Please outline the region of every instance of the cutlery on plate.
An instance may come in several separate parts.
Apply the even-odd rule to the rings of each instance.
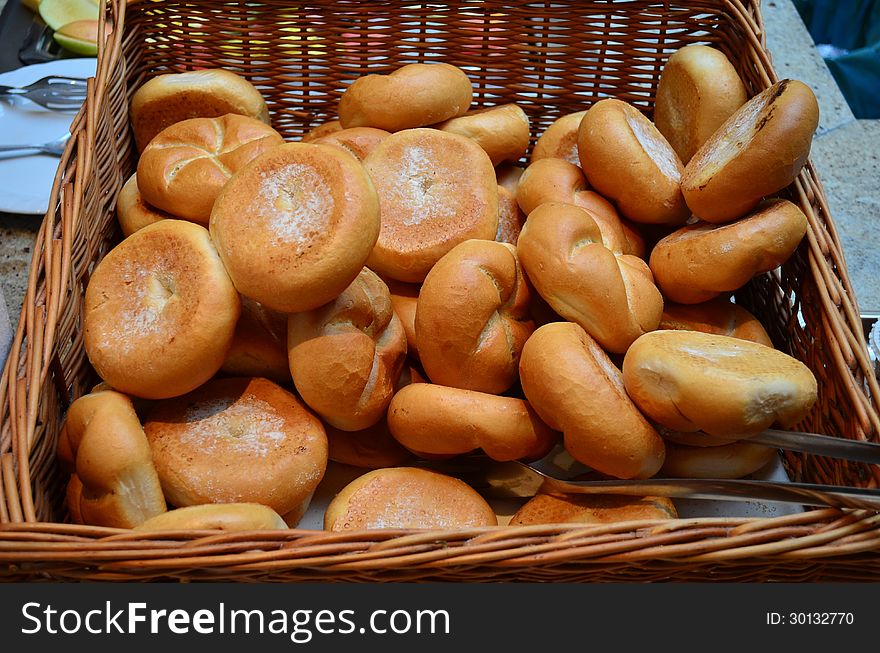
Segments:
[[[69,132],[63,136],[55,140],[40,144],[22,144],[0,145],[0,159],[34,155],[39,153],[60,157],[63,153],[70,136]]]

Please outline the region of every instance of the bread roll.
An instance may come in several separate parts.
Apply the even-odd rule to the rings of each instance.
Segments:
[[[471,238],[491,240],[495,237],[498,224],[498,197],[495,171],[484,151],[468,138],[432,129],[413,129],[393,134],[382,142],[364,161],[364,166],[375,185],[381,206],[381,229],[377,243],[367,262],[369,267],[383,276],[407,282],[421,282],[432,266],[457,244]]]
[[[601,472],[620,478],[648,478],[658,471],[664,459],[664,442],[626,394],[620,373],[597,343],[580,327],[571,323],[552,323],[538,328],[526,344],[520,361],[520,376],[523,392],[539,417],[550,427],[563,432],[565,449],[577,460]]]
[[[354,158],[332,146],[300,143],[287,143],[264,153],[232,178],[218,197],[211,219],[210,230],[227,270],[239,292],[276,311],[287,313],[310,310],[333,300],[356,278],[376,242],[379,231],[379,206],[374,187],[361,165]]]
[[[460,480],[431,471],[409,467],[398,467],[371,471],[356,479],[340,491],[327,508],[324,521],[325,529],[331,531],[353,531],[365,529],[454,529],[484,526],[497,526],[497,518],[492,508],[477,492]]]
[[[515,194],[510,192],[507,188],[499,184],[498,189],[498,204],[499,208],[498,225],[494,241],[501,243],[507,243],[515,246],[517,241],[526,217],[519,207],[516,201]]]
[[[755,276],[774,269],[785,262],[794,252],[806,233],[807,219],[797,206],[785,200],[771,200],[761,205],[750,215],[734,223],[721,225],[699,222],[681,228],[660,241],[653,249],[650,259],[650,266],[657,284],[668,299],[683,304],[694,304],[704,302],[726,292],[737,290]]]
[[[371,74],[356,79],[341,96],[338,107],[339,119],[343,128],[358,127],[374,127],[392,132],[430,125],[464,114],[472,102],[473,90],[470,80],[460,68],[444,63],[406,65],[387,75]]]
[[[126,237],[146,226],[165,219],[173,219],[177,217],[149,205],[143,199],[137,187],[137,176],[135,172],[125,183],[117,196],[116,213],[124,237]]]
[[[799,81],[781,80],[750,100],[728,119],[698,151],[689,162],[681,178],[681,188],[688,206],[695,216],[708,222],[718,223],[731,221],[747,213],[755,207],[761,199],[789,185],[797,176],[808,158],[813,135],[818,125],[818,104],[811,89]]]
[[[750,442],[746,440],[713,447],[691,446],[667,442],[666,447],[666,457],[661,472],[662,476],[683,478],[730,479],[742,478],[759,470],[768,464],[778,453],[774,448]]]
[[[606,349],[618,353],[624,352],[637,337],[656,328],[660,322],[663,302],[646,264],[639,258],[627,255],[616,256],[603,245],[599,229],[587,211],[569,204],[548,203],[540,206],[530,214],[518,241],[517,254],[530,282],[538,292],[559,315],[580,325]]]
[[[549,452],[556,440],[555,432],[541,421],[526,401],[517,398],[499,396],[425,383],[417,383],[402,388],[394,397],[388,410],[388,427],[395,439],[408,449],[418,454],[441,455],[457,455],[480,448],[493,460],[537,459]]]
[[[585,495],[569,494],[565,495],[539,494],[521,507],[509,521],[510,526],[563,523],[604,524],[643,520],[659,520],[676,519],[678,515],[672,501],[664,497],[637,497],[606,495]]]
[[[287,523],[272,509],[262,505],[253,503],[230,503],[228,504],[209,504],[183,507],[172,510],[146,521],[134,529],[140,531],[199,530],[243,531],[288,529]]]
[[[523,110],[515,103],[472,110],[462,115],[432,126],[440,130],[470,138],[476,142],[488,155],[494,167],[505,161],[516,161],[525,155],[530,142],[529,119]]]
[[[415,319],[415,335],[421,363],[433,383],[498,395],[510,388],[517,379],[519,355],[534,326],[528,315],[530,295],[513,245],[483,240],[468,240],[452,249],[429,272],[419,294]]]
[[[722,438],[710,435],[701,431],[686,432],[673,430],[659,425],[655,425],[658,431],[667,443],[671,442],[677,444],[686,445],[690,447],[718,447],[736,442],[741,439],[736,436]]]
[[[315,126],[302,136],[301,142],[313,142],[320,138],[342,130],[341,123],[337,120],[332,120]]]
[[[138,151],[142,151],[153,138],[167,127],[184,120],[200,117],[218,117],[228,114],[237,114],[257,119],[268,125],[270,121],[266,102],[260,93],[250,82],[230,71],[220,68],[159,75],[144,83],[132,96],[130,110],[131,122]]]
[[[373,426],[357,431],[344,431],[325,423],[329,446],[329,459],[338,463],[371,469],[395,467],[405,464],[413,458],[413,454],[403,447],[391,434],[388,427],[387,421],[384,417]]]
[[[684,305],[666,302],[658,329],[696,331],[739,338],[773,347],[773,344],[761,323],[745,309],[731,302],[724,296],[700,304]]]
[[[746,90],[736,70],[722,52],[707,46],[694,44],[677,49],[665,64],[658,83],[654,113],[654,121],[656,126],[677,153],[682,163],[686,164],[696,152],[732,114],[738,110],[748,99]]]
[[[354,431],[372,426],[384,416],[402,369],[406,350],[406,337],[400,321],[394,313],[388,288],[375,273],[365,267],[352,284],[332,302],[314,310],[290,315],[288,325],[288,356],[292,377],[302,399],[328,423],[343,430]]]
[[[282,384],[290,383],[291,379],[287,351],[287,316],[268,309],[248,298],[242,296],[241,301],[242,311],[236,326],[231,347],[221,368],[222,372],[230,376],[263,377]]]
[[[578,131],[580,123],[587,111],[580,111],[563,116],[554,121],[537,140],[530,159],[532,163],[540,159],[549,158],[558,158],[579,166],[580,162],[578,151]]]
[[[214,503],[258,503],[269,507],[282,516],[295,511],[300,513],[324,475],[327,463],[327,438],[321,422],[306,409],[295,396],[268,380],[257,378],[228,378],[214,380],[185,396],[157,403],[143,425],[164,492],[170,503],[178,507]]]
[[[499,186],[503,187],[509,192],[515,196],[517,187],[520,179],[525,170],[523,167],[509,163],[504,163],[495,167],[496,176],[496,180]]]
[[[167,508],[146,437],[130,400],[123,394],[108,390],[84,395],[72,403],[65,418],[58,440],[58,456],[66,470],[73,474],[68,487],[68,506],[74,522],[98,526],[132,528],[164,512]]]
[[[383,279],[388,287],[390,293],[392,308],[400,321],[406,337],[407,354],[416,360],[419,360],[415,331],[415,320],[418,296],[421,288],[421,284],[411,284],[387,279]]]
[[[93,271],[85,295],[83,323],[85,351],[98,374],[118,391],[149,399],[167,398],[184,394],[204,383],[220,369],[231,345],[240,310],[239,298],[206,229],[193,223],[179,220],[164,220],[139,230],[112,249]]]
[[[165,211],[207,226],[215,200],[223,187],[234,173],[260,154],[281,144],[283,138],[270,127],[255,119],[231,114],[217,118],[196,118],[177,123],[160,132],[143,151],[138,163],[137,183],[140,193],[148,203]]]
[[[757,434],[775,424],[787,428],[795,425],[807,415],[817,399],[817,383],[811,371],[801,362],[777,350],[741,339],[689,331],[656,331],[640,337],[626,353],[623,365],[623,377],[627,392],[644,413],[663,426],[680,431],[704,431],[713,436],[746,438]]]
[[[623,101],[609,98],[601,100],[591,107],[581,121],[578,134],[578,149],[582,169],[592,187],[607,198],[613,201],[624,216],[636,222],[652,224],[681,225],[686,221],[690,214],[679,187],[684,167],[675,152],[663,136],[645,116],[634,107]]]
[[[367,127],[355,127],[338,131],[313,139],[314,143],[331,145],[339,147],[351,154],[361,161],[381,142],[390,135],[388,131]]]

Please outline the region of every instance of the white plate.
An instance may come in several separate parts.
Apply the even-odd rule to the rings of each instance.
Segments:
[[[57,157],[45,155],[34,155],[23,157],[0,159],[0,212],[42,215],[47,211],[50,192],[59,162]],[[34,144],[52,141],[64,135],[67,131],[76,113],[50,111],[28,101],[17,99],[12,102],[0,99],[0,144]],[[83,78],[94,76],[96,67],[96,58],[64,59],[25,67],[0,74],[0,85],[22,87],[34,82],[48,75],[58,75]]]

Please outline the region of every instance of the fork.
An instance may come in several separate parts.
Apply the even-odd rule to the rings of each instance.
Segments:
[[[67,143],[71,135],[68,133],[63,136],[55,140],[40,144],[0,145],[0,158],[10,158],[22,156],[29,156],[40,153],[60,157],[63,153]]]
[[[48,76],[23,87],[0,86],[0,98],[25,98],[47,109],[61,111],[78,109],[86,97],[87,83],[85,79],[60,76]]]

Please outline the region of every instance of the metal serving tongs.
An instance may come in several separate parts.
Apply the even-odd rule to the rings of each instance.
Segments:
[[[87,80],[80,78],[74,78],[54,75],[45,77],[24,87],[18,87],[0,86],[0,99],[7,98],[24,98],[49,110],[62,111],[75,111],[79,109],[86,97],[87,89]]]

